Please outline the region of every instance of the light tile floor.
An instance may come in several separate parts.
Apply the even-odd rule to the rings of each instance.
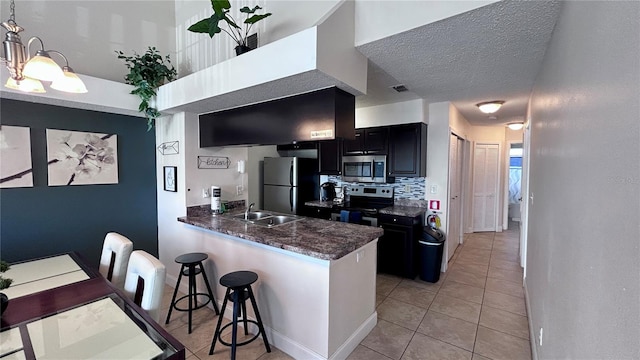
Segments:
[[[378,324],[347,359],[355,360],[424,359],[471,359],[475,360],[492,359],[531,359],[529,335],[522,284],[522,270],[518,264],[519,240],[517,223],[511,223],[510,230],[500,233],[493,232],[466,234],[464,244],[458,248],[449,264],[449,271],[441,274],[440,280],[436,283],[405,279],[385,274],[377,274],[377,302]],[[215,313],[207,307],[194,312],[191,335],[187,333],[187,313],[173,311],[170,324],[163,326],[187,347],[187,360],[230,359],[230,349],[217,343],[214,355],[207,355],[217,320]],[[238,348],[237,359],[248,360],[269,360],[292,359],[287,355],[273,346],[271,354],[266,352],[263,342],[257,340],[250,344]],[[167,285],[163,299],[162,324],[166,316],[173,289]]]
[[[434,283],[405,279],[383,274],[377,276],[377,302],[378,324],[349,357],[348,360],[432,359],[510,359],[531,359],[529,335],[522,284],[522,270],[519,265],[519,229],[517,223],[512,223],[508,231],[497,233],[492,232],[465,234],[465,242],[456,251],[450,262],[448,273],[442,273],[439,281]]]

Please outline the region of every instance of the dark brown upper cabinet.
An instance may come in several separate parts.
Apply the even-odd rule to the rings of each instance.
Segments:
[[[355,96],[335,87],[312,92],[207,114],[200,115],[199,119],[200,131],[200,147],[207,147],[237,145],[267,145],[290,144],[307,141],[328,140],[338,138],[353,138],[355,123]]]
[[[355,140],[344,140],[343,149],[343,155],[361,155],[365,154],[369,155],[378,154],[383,155],[388,153],[388,141],[389,127],[375,127],[371,128],[355,129]]]
[[[427,142],[427,125],[423,123],[397,125],[389,127],[389,147],[387,171],[389,177],[426,177]]]
[[[336,139],[334,140],[318,141],[318,153],[319,173],[323,175],[342,175],[342,153],[343,139]]]

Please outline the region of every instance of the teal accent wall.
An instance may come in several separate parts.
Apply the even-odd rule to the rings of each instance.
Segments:
[[[76,251],[97,268],[105,233],[112,231],[120,233],[133,240],[135,250],[142,249],[158,257],[155,132],[146,130],[146,120],[142,118],[24,102],[6,99],[0,99],[0,124],[30,127],[34,187],[0,189],[0,257],[4,260],[11,262],[72,251]],[[48,176],[46,134],[46,128],[101,133],[112,133],[117,135],[118,169],[119,183],[106,185],[48,186]]]

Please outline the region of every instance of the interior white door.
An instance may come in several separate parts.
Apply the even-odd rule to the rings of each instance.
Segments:
[[[450,134],[449,181],[449,210],[447,238],[447,260],[450,260],[460,242],[462,232],[461,228],[462,222],[462,208],[461,204],[462,184],[462,167],[463,145],[464,141],[454,134]]]
[[[499,163],[499,144],[476,144],[474,148],[474,158],[473,165],[474,169],[473,178],[473,231],[495,231],[497,224],[498,195]]]

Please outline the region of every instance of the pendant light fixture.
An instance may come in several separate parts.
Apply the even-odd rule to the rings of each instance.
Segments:
[[[4,87],[35,93],[41,93],[46,92],[40,81],[52,82],[51,87],[57,90],[73,93],[86,93],[87,89],[82,81],[69,66],[67,58],[57,50],[45,50],[42,40],[38,37],[31,37],[26,48],[22,43],[19,33],[24,30],[15,22],[15,2],[10,0],[10,19],[0,25],[7,30],[3,44],[4,56],[1,60],[5,63],[9,71],[10,77]],[[63,58],[66,65],[62,68],[52,59],[50,54],[56,54]],[[37,50],[32,58],[29,52],[31,45],[34,41],[39,41],[41,49]]]
[[[496,100],[494,101],[484,102],[476,104],[480,111],[486,114],[491,114],[497,112],[505,102],[506,101]]]

